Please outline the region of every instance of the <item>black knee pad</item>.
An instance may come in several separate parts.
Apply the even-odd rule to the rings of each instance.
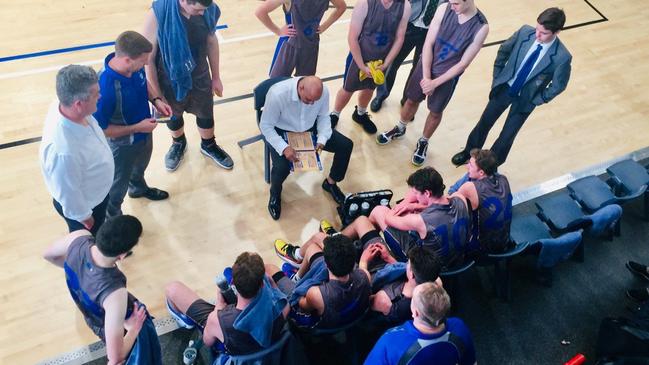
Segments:
[[[197,125],[199,128],[206,129],[212,128],[214,125],[214,119],[212,118],[201,118],[197,117],[196,120]]]
[[[178,117],[172,116],[171,120],[167,125],[170,130],[175,131],[179,130],[180,129],[184,126],[184,120],[182,116]]]

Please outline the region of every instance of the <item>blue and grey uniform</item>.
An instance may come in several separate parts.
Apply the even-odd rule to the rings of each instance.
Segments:
[[[401,231],[391,227],[386,230],[398,241],[399,248],[390,246],[391,250],[400,248],[404,257],[411,248],[420,245],[426,245],[434,248],[442,261],[443,268],[451,268],[462,264],[467,250],[470,234],[470,217],[466,203],[460,197],[449,197],[449,204],[432,204],[423,210],[420,214],[426,226],[426,235],[422,240],[416,231]]]
[[[271,78],[283,76],[290,77],[295,70],[295,76],[307,76],[316,74],[320,38],[318,30],[322,17],[328,8],[329,0],[292,0],[289,10],[284,8],[286,23],[293,26],[296,31],[296,35],[292,37],[280,36],[273,58],[269,75]]]
[[[475,187],[478,195],[479,205],[477,212],[478,232],[478,240],[480,244],[480,248],[483,253],[500,253],[505,250],[509,241],[510,228],[512,216],[512,197],[508,180],[505,176],[497,173],[491,176],[488,176],[482,179],[473,181]]]
[[[205,19],[202,15],[192,16],[188,19],[181,15],[180,17],[185,28],[188,43],[195,65],[191,75],[192,81],[192,88],[183,100],[176,100],[175,93],[162,58],[163,56],[159,46],[156,55],[155,63],[157,70],[159,83],[161,91],[171,107],[173,112],[173,116],[178,117],[182,116],[183,112],[187,112],[193,114],[199,118],[208,119],[213,119],[213,97],[208,60],[207,37],[211,34],[211,30],[206,23]],[[217,8],[217,20],[220,12]]]
[[[365,63],[376,60],[384,60],[394,43],[399,25],[403,16],[404,6],[404,0],[394,0],[390,7],[386,9],[383,5],[381,0],[368,0],[368,10],[358,40],[364,64]],[[350,52],[346,62],[343,85],[344,90],[351,92],[366,89],[374,89],[376,86],[370,77],[361,82],[359,79],[359,69]]]
[[[91,255],[91,248],[94,244],[94,238],[90,235],[77,238],[70,244],[64,266],[66,281],[69,291],[78,308],[82,313],[87,324],[90,328],[101,340],[105,342],[104,324],[105,316],[103,305],[104,300],[115,291],[126,287],[126,276],[116,267],[106,268],[97,266],[94,262]],[[138,300],[128,292],[127,310],[126,319],[130,316],[133,308],[133,304]]]
[[[438,30],[437,37],[434,43],[432,53],[431,78],[438,77],[446,72],[460,61],[466,50],[472,43],[477,33],[487,24],[487,20],[480,10],[470,19],[460,25],[458,15],[452,10],[451,5],[447,5],[443,18]],[[449,102],[459,78],[459,75],[436,88],[432,94],[428,96],[428,109],[432,112],[441,113]],[[422,91],[420,83],[423,77],[423,71],[422,60],[420,59],[417,66],[408,81],[406,95],[409,99],[419,103],[427,97]]]
[[[371,287],[368,277],[361,269],[354,269],[350,274],[348,281],[343,283],[337,280],[330,280],[318,286],[322,296],[324,304],[324,311],[320,317],[317,328],[334,328],[339,327],[353,321],[363,315],[369,306],[369,299]]]
[[[143,68],[135,72],[129,77],[120,74],[110,67],[109,63],[116,55],[112,53],[106,57],[103,68],[99,74],[99,88],[101,96],[97,103],[97,110],[93,115],[101,128],[105,130],[111,125],[125,126],[137,124],[144,119],[151,117],[148,100],[148,93],[146,76]],[[152,133],[135,133],[115,138],[107,138],[115,163],[115,170],[113,182],[110,189],[106,213],[108,217],[121,215],[121,205],[128,189],[135,194],[143,192],[148,188],[144,178],[144,174],[150,160],[152,149]]]
[[[237,318],[243,311],[236,308],[235,304],[229,304],[224,309],[216,311],[224,338],[224,345],[229,355],[243,355],[257,352],[263,349],[255,339],[248,333],[238,330],[234,327],[234,323]],[[285,318],[281,314],[273,321],[272,334],[272,343],[274,343],[280,338],[282,329],[285,323]]]

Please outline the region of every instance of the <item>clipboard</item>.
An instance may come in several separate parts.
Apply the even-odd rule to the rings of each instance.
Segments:
[[[317,145],[315,135],[311,131],[301,132],[287,132],[283,132],[283,136],[286,141],[296,152],[297,157],[299,161],[294,163],[289,161],[292,172],[319,171],[323,171],[323,166],[315,147]]]

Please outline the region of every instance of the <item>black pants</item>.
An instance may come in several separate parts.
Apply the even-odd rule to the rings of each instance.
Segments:
[[[497,120],[510,105],[517,102],[517,98],[508,95],[509,86],[505,84],[497,87],[489,101],[480,119],[477,124],[471,132],[467,140],[465,151],[469,151],[475,148],[482,148],[489,132]],[[528,117],[530,113],[515,112],[510,108],[503,129],[491,148],[496,155],[500,164],[504,163],[512,146],[514,139]]]
[[[94,224],[90,231],[94,236],[104,222],[106,217],[106,209],[109,198],[108,194],[102,202],[92,209],[92,216],[94,219]],[[77,230],[86,229],[84,225],[80,222],[70,219],[64,216],[60,203],[53,199],[53,204],[56,210],[60,216],[64,218],[68,226],[69,232],[72,232]]]
[[[137,194],[145,192],[148,187],[144,178],[144,174],[150,160],[152,151],[152,135],[150,134],[145,138],[147,139],[131,145],[117,145],[109,142],[113,155],[115,164],[115,171],[113,183],[109,192],[109,202],[106,210],[108,217],[122,215],[121,206],[127,191]]]
[[[425,40],[428,29],[416,27],[409,22],[402,47],[385,74],[385,83],[377,88],[376,95],[377,98],[385,99],[389,96],[394,84],[397,72],[405,59],[414,48],[415,52],[413,58],[411,69],[408,76],[408,80],[413,72],[418,62],[422,52],[423,44]],[[404,86],[402,98],[405,98],[406,87]]]
[[[334,129],[331,136],[324,146],[324,150],[335,154],[329,175],[334,181],[338,182],[344,179],[349,163],[350,158],[353,147],[353,143],[351,140]],[[282,185],[290,172],[290,163],[284,156],[280,155],[271,146],[270,151],[272,164],[271,173],[271,187],[270,189],[271,195],[280,195],[282,190]],[[281,134],[282,131],[278,130]]]

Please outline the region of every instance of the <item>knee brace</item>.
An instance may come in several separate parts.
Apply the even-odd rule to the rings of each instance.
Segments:
[[[201,118],[197,117],[196,120],[197,126],[200,128],[204,129],[208,129],[214,127],[214,119],[212,118]]]
[[[178,117],[174,116],[172,116],[171,121],[167,124],[168,128],[172,131],[176,131],[180,129],[184,126],[184,120],[182,116]]]

